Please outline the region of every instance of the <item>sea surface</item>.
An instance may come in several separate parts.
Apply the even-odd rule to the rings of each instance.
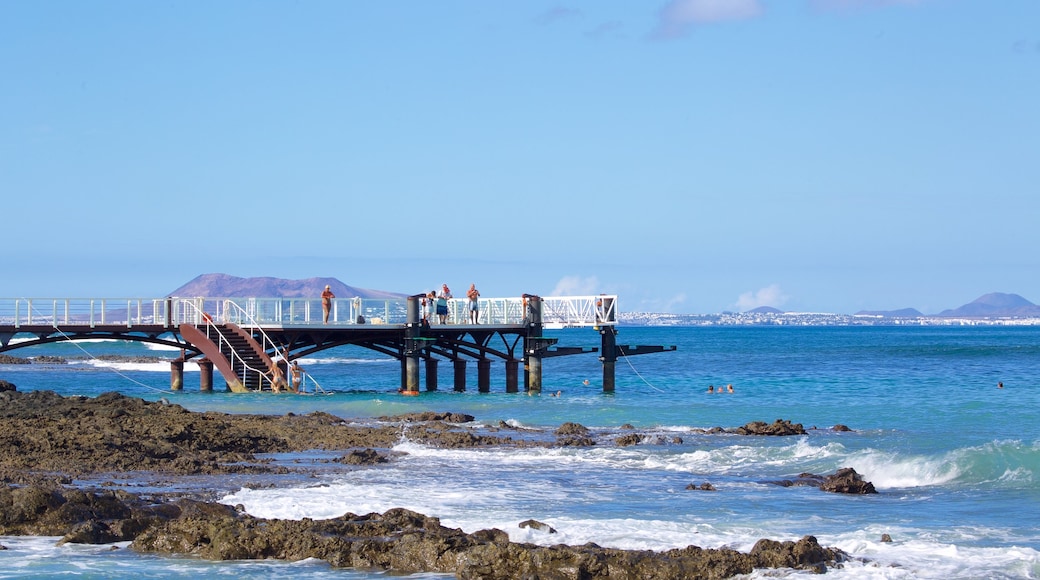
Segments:
[[[199,393],[197,369],[187,365],[184,392],[170,392],[168,363],[112,363],[96,358],[108,354],[176,356],[141,344],[106,341],[55,344],[7,353],[16,356],[58,355],[71,359],[67,365],[0,365],[0,376],[23,391],[47,389],[66,395],[94,396],[110,390],[155,401],[164,397],[191,410],[278,414],[323,411],[347,418],[370,418],[424,410],[469,413],[481,424],[551,432],[568,420],[605,433],[623,434],[625,423],[650,436],[642,445],[547,449],[432,449],[404,439],[393,449],[405,453],[392,464],[314,478],[289,478],[268,489],[233,488],[221,501],[243,505],[252,515],[274,518],[324,518],[403,507],[441,518],[442,524],[470,532],[497,526],[514,540],[546,545],[595,543],[608,547],[661,550],[691,545],[749,550],[758,539],[796,540],[807,534],[849,553],[855,559],[824,577],[845,579],[972,578],[1040,578],[1040,327],[620,327],[618,345],[676,345],[676,351],[619,359],[615,394],[603,394],[601,368],[596,353],[545,359],[543,395],[505,394],[503,363],[492,365],[492,393],[477,393],[474,363],[467,393],[452,393],[452,364],[440,364],[439,391],[408,397],[398,395],[399,364],[379,354],[346,346],[299,361],[328,395]],[[0,537],[0,577],[209,577],[262,578],[284,573],[299,578],[382,578],[385,574],[332,568],[322,562],[217,562],[143,555],[110,546],[54,546],[57,538]],[[866,497],[831,494],[809,487],[782,487],[774,483],[807,472],[825,475],[843,467],[853,467],[880,492]],[[804,424],[809,435],[773,438],[701,433],[706,428],[780,419]],[[566,346],[599,346],[599,334],[590,328],[546,332]],[[750,578],[818,578],[802,571],[757,571]],[[517,523],[532,518],[550,524],[558,534],[519,528]],[[730,385],[735,392],[707,394],[708,385]],[[275,457],[288,462],[315,459],[305,455]],[[686,490],[701,483],[711,483],[717,491]],[[836,423],[848,426],[852,432],[834,432]]]

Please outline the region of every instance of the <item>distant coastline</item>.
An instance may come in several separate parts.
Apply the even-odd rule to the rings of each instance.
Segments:
[[[1040,316],[1019,317],[1015,316],[987,316],[969,317],[926,315],[907,317],[872,314],[847,314],[792,312],[752,312],[738,313],[727,312],[715,314],[687,314],[620,312],[619,320],[620,325],[640,326],[852,326],[1040,326]]]
[[[740,313],[728,312],[713,314],[681,314],[619,311],[619,324],[634,326],[1035,326],[1040,325],[1040,307],[1017,294],[995,292],[986,294],[967,304],[932,315],[923,314],[914,308],[886,311],[863,311],[853,314],[802,312],[787,312],[767,306]],[[404,298],[408,294],[350,286],[333,277],[322,277],[294,280],[266,277],[243,278],[221,273],[208,273],[199,276],[166,295],[177,296],[266,296],[299,297],[317,296],[327,283],[339,297],[385,298],[394,299]]]

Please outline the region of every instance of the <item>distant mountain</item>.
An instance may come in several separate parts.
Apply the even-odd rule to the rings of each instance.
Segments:
[[[169,296],[188,297],[272,297],[295,298],[318,298],[327,284],[338,299],[358,297],[369,299],[401,298],[408,295],[397,293],[359,288],[347,285],[334,278],[318,277],[299,280],[292,280],[269,277],[258,277],[244,278],[218,273],[202,274],[184,285],[169,293]]]
[[[1016,294],[996,293],[991,293],[982,296],[974,301],[955,309],[944,310],[937,315],[943,317],[1029,317],[1040,316],[1040,307]]]
[[[756,314],[782,314],[783,311],[773,307],[765,306],[761,306],[746,312]]]
[[[887,311],[860,311],[856,313],[856,315],[867,316],[879,316],[893,318],[912,318],[925,316],[921,312],[913,308],[906,308],[902,309]]]

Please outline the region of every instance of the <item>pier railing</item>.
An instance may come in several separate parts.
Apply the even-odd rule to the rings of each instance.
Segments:
[[[319,298],[207,297],[166,297],[162,298],[0,298],[0,326],[11,328],[50,326],[56,328],[72,326],[93,328],[118,326],[130,329],[140,326],[163,326],[172,328],[182,323],[203,324],[207,316],[217,321],[228,321],[240,324],[278,327],[323,325],[321,303]],[[542,323],[549,328],[616,325],[618,318],[617,295],[542,297]],[[333,326],[358,325],[404,325],[407,319],[407,299],[367,299],[356,297],[334,299],[327,324]],[[480,298],[478,323],[490,325],[523,325],[528,315],[528,297]],[[449,299],[446,325],[469,324],[469,304],[466,298]],[[429,318],[432,325],[439,324],[438,315],[431,313]]]

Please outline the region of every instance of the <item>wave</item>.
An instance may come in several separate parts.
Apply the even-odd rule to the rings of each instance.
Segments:
[[[1040,442],[1026,443],[1019,441],[994,441],[982,445],[952,450],[935,456],[909,455],[873,450],[866,450],[849,456],[849,463],[866,479],[872,482],[878,489],[911,488],[954,484],[961,485],[975,485],[994,484],[1008,486],[1033,485],[1036,481],[1036,476],[1040,471]]]

